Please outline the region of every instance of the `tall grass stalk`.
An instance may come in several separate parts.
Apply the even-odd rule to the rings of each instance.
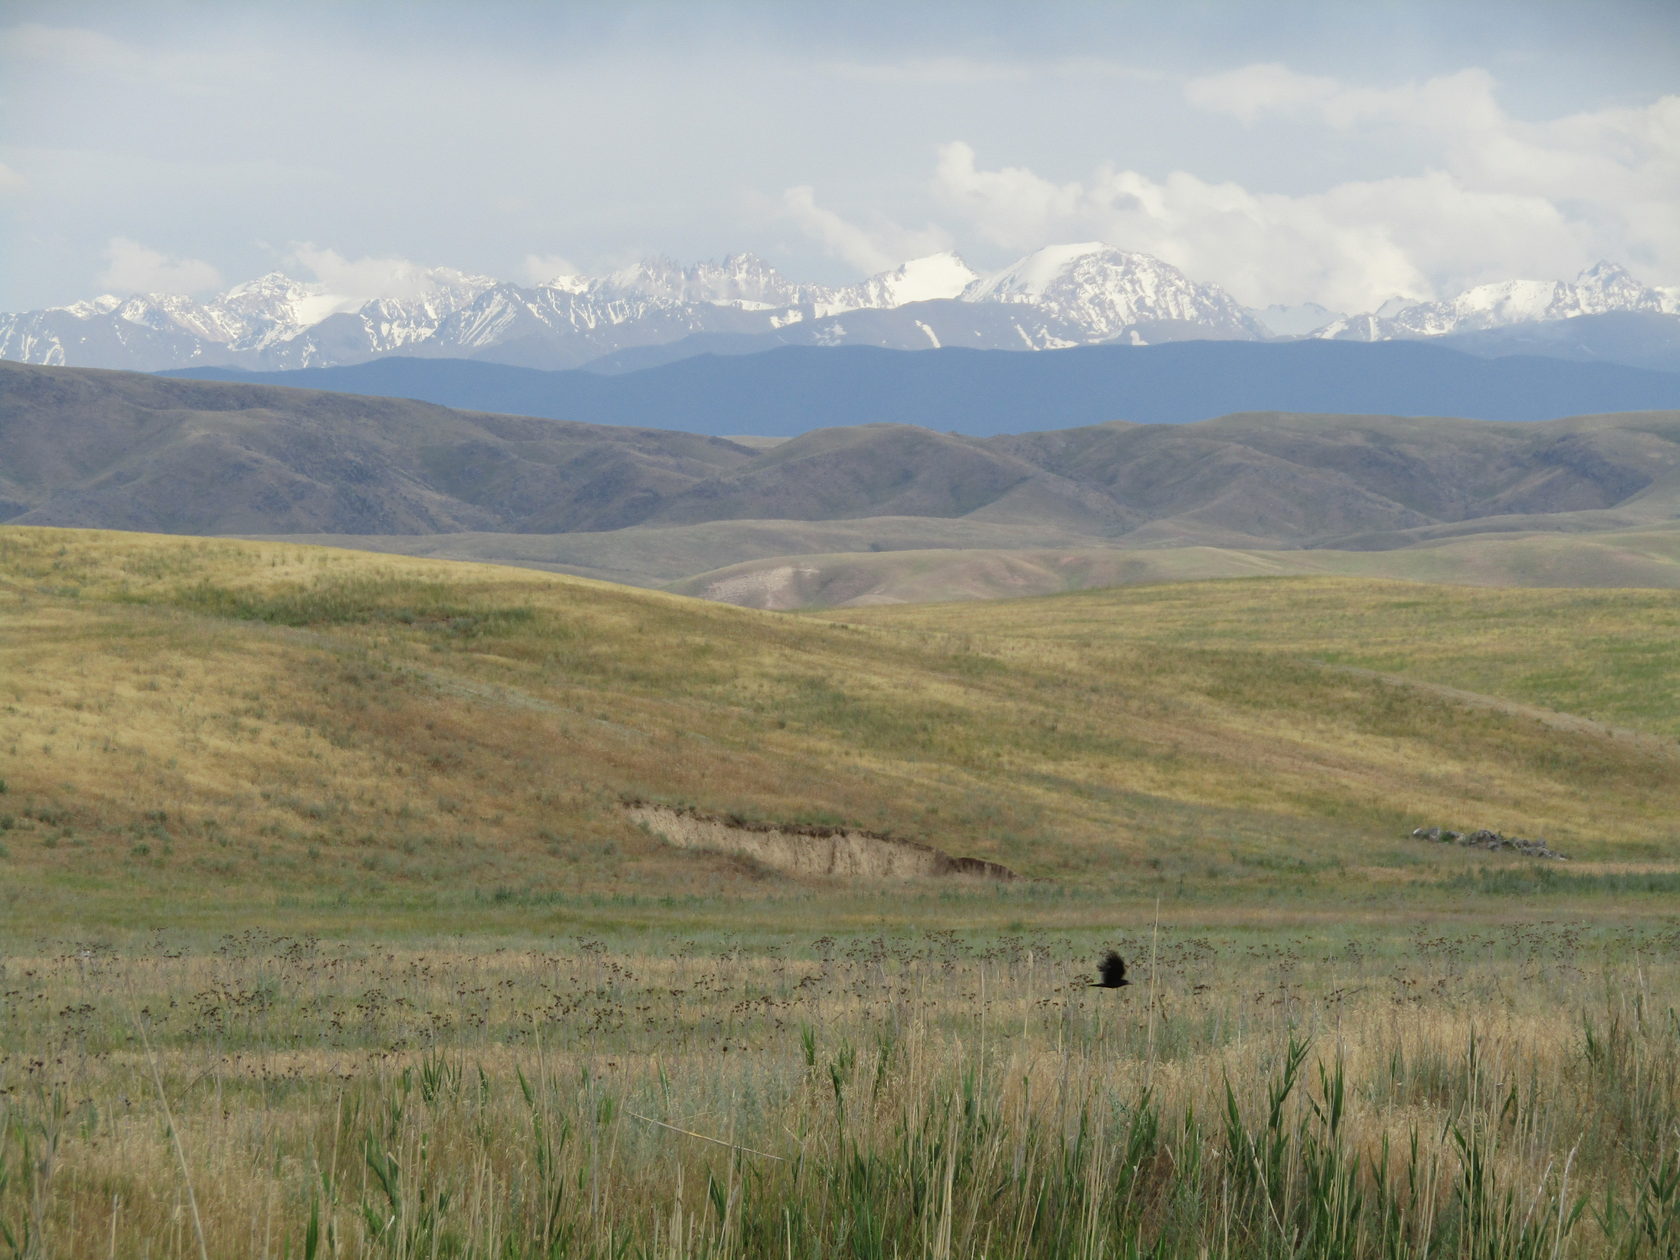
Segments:
[[[1291,995],[1255,988],[1240,962],[1266,942],[1188,950],[1158,929],[1149,984],[1117,993],[1088,989],[1068,944],[928,936],[826,942],[809,955],[755,954],[728,942],[660,951],[590,942],[474,952],[252,940],[216,952],[85,950],[8,957],[0,1057],[0,1255],[357,1257],[938,1256],[1553,1259],[1671,1255],[1680,1234],[1680,968],[1636,948],[1638,975],[1592,959],[1588,940],[1560,928],[1558,965],[1522,999],[1492,1006],[1486,995],[1514,974],[1508,962],[1469,960],[1438,937],[1438,967],[1314,954],[1291,944]]]

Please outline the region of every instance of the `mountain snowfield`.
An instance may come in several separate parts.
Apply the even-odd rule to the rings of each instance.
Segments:
[[[274,370],[354,364],[390,355],[472,359],[540,368],[568,368],[620,358],[620,367],[714,350],[740,352],[783,344],[864,344],[905,350],[957,345],[991,349],[1045,349],[1114,342],[1138,345],[1189,339],[1261,340],[1307,336],[1351,341],[1443,337],[1627,312],[1657,319],[1659,338],[1680,339],[1680,288],[1647,287],[1615,263],[1601,262],[1570,282],[1511,281],[1477,286],[1445,302],[1389,303],[1376,312],[1348,316],[1311,305],[1247,309],[1215,284],[1195,282],[1159,258],[1089,242],[1046,247],[992,274],[980,275],[953,252],[923,257],[849,286],[794,283],[751,253],[687,266],[659,257],[602,276],[564,275],[527,287],[447,268],[413,268],[401,278],[401,293],[350,296],[274,272],[204,301],[173,295],[103,296],[65,306],[0,317],[0,358],[36,364],[146,370],[216,366]]]
[[[1619,312],[1680,315],[1680,287],[1656,288],[1643,285],[1619,265],[1602,261],[1581,273],[1574,282],[1509,281],[1476,286],[1447,301],[1404,304],[1393,303],[1375,313],[1337,320],[1314,332],[1315,336],[1364,340],[1436,336]]]

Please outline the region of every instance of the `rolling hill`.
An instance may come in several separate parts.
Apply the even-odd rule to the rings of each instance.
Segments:
[[[450,410],[434,404],[275,387],[0,364],[0,519],[11,523],[296,538],[444,557],[504,561],[726,597],[729,591],[773,591],[766,599],[905,598],[905,575],[954,565],[926,589],[1002,594],[1086,584],[1129,573],[1171,578],[1174,556],[1191,572],[1251,572],[1251,557],[1208,564],[1185,549],[1297,553],[1261,563],[1262,570],[1410,575],[1424,570],[1490,581],[1576,580],[1666,586],[1671,552],[1598,546],[1591,562],[1532,563],[1535,552],[1492,544],[1550,535],[1552,551],[1603,532],[1663,530],[1680,515],[1680,412],[1632,413],[1524,423],[1438,418],[1247,413],[1186,425],[1110,424],[979,438],[890,423],[820,430],[782,441],[737,441],[678,432]],[[1388,558],[1457,541],[1451,563]],[[748,578],[743,563],[780,576]],[[816,581],[784,577],[817,567]]]
[[[145,922],[155,903],[217,922],[286,905],[291,932],[349,905],[400,907],[410,925],[434,907],[442,931],[465,906],[520,896],[647,898],[664,923],[691,893],[734,898],[812,883],[733,858],[670,847],[634,824],[626,802],[649,801],[752,822],[860,828],[1006,864],[1031,879],[1074,882],[1098,896],[1166,890],[1293,896],[1322,884],[1339,898],[1431,898],[1479,858],[1410,840],[1414,825],[1488,826],[1547,838],[1583,863],[1671,861],[1680,728],[1667,698],[1680,671],[1680,607],[1657,592],[1488,591],[1327,578],[1126,588],[1047,599],[789,618],[548,574],[269,543],[9,527],[0,530],[0,597],[9,629],[0,646],[4,885],[43,921]]]

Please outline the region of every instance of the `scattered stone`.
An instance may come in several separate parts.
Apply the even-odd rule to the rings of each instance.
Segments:
[[[1499,832],[1483,829],[1463,833],[1439,827],[1418,827],[1411,833],[1414,838],[1431,840],[1441,843],[1454,843],[1463,847],[1514,851],[1529,856],[1553,860],[1568,861],[1569,857],[1553,849],[1542,839],[1526,839],[1518,837],[1508,837]]]

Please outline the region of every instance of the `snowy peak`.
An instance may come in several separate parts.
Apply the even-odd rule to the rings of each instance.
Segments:
[[[1392,339],[1396,334],[1392,321],[1378,314],[1361,314],[1339,318],[1311,332],[1311,336],[1318,339],[1367,342],[1374,342]]]
[[[538,288],[549,289],[571,294],[581,294],[587,292],[592,282],[589,277],[571,273],[566,273],[540,282]]]
[[[1315,302],[1305,302],[1293,305],[1274,304],[1254,312],[1255,318],[1273,335],[1286,337],[1310,335],[1338,321],[1345,321],[1347,317],[1341,312],[1333,311]]]
[[[1654,289],[1639,282],[1622,266],[1604,260],[1583,271],[1573,283],[1562,281],[1517,280],[1477,285],[1446,301],[1408,304],[1387,314],[1399,336],[1434,336],[1511,326],[1515,324],[1560,320],[1619,311],[1675,314],[1680,308],[1673,291]]]
[[[78,301],[65,306],[51,308],[47,310],[67,313],[76,319],[89,319],[102,315],[107,315],[119,309],[124,304],[124,299],[115,295],[108,294],[89,299]]]
[[[1037,302],[1057,283],[1066,284],[1077,265],[1093,256],[1113,255],[1123,268],[1126,259],[1148,259],[1147,255],[1128,255],[1098,241],[1079,244],[1052,246],[1038,250],[1006,268],[975,281],[964,296],[971,301],[1012,301]]]
[[[666,257],[643,260],[583,287],[582,292],[596,292],[617,297],[633,297],[678,304],[706,303],[727,306],[780,307],[798,304],[803,296],[802,288],[786,280],[766,262],[750,253],[730,255],[720,263],[705,262],[685,267]]]
[[[626,351],[647,351],[698,336],[727,337],[748,344],[871,344],[904,350],[950,345],[1031,350],[1118,341],[1141,345],[1188,338],[1250,339],[1282,336],[1371,341],[1467,334],[1623,311],[1675,327],[1648,335],[1680,342],[1680,288],[1652,288],[1613,262],[1599,262],[1570,281],[1513,280],[1477,285],[1445,301],[1390,300],[1375,312],[1343,314],[1311,304],[1249,311],[1216,285],[1193,281],[1166,261],[1098,241],[1044,247],[995,272],[981,276],[954,252],[934,253],[843,287],[799,284],[750,252],[690,265],[655,257],[599,276],[563,275],[530,288],[456,270],[392,260],[347,261],[325,250],[314,256],[327,268],[308,282],[277,270],[203,301],[179,295],[107,295],[56,308],[0,317],[0,358],[36,363],[147,370],[210,364],[269,369],[355,363],[393,353],[485,359],[548,368],[580,366]]]
[[[963,294],[965,301],[1027,303],[1058,321],[1089,330],[1094,340],[1106,340],[1136,332],[1138,324],[1194,324],[1210,335],[1245,338],[1264,335],[1264,330],[1248,312],[1218,286],[1194,283],[1174,266],[1146,254],[1125,251],[1100,243],[1082,243],[1041,249],[1007,268],[975,282]]]
[[[1574,285],[1575,297],[1582,307],[1582,312],[1595,314],[1622,310],[1651,311],[1661,313],[1675,313],[1680,307],[1675,304],[1672,292],[1645,286],[1622,266],[1608,261],[1601,261],[1579,274]]]
[[[956,299],[980,277],[958,254],[948,251],[908,261],[895,269],[880,273],[854,285],[838,290],[825,305],[834,312],[856,309],[890,309],[918,302]]]
[[[278,271],[273,271],[256,279],[233,286],[217,299],[227,305],[284,301],[308,293],[310,287]]]
[[[1576,286],[1584,288],[1604,289],[1628,287],[1636,288],[1641,287],[1628,270],[1619,264],[1606,260],[1601,260],[1588,268],[1584,269],[1576,279]]]

